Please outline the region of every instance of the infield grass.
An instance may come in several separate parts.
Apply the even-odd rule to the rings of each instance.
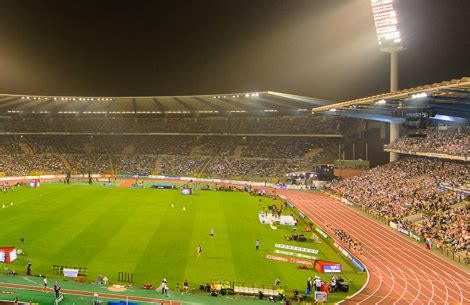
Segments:
[[[277,277],[290,289],[304,291],[307,277],[319,274],[314,271],[298,269],[296,264],[269,260],[264,257],[268,254],[274,254],[274,243],[280,243],[318,249],[320,253],[317,258],[341,263],[343,267],[342,277],[352,281],[350,296],[362,286],[366,278],[366,274],[361,274],[326,243],[308,243],[286,242],[284,236],[292,234],[292,227],[280,227],[276,231],[258,222],[258,212],[268,205],[274,204],[272,199],[251,196],[246,193],[196,190],[193,196],[180,195],[179,190],[140,189],[79,185],[44,184],[38,189],[22,187],[6,194],[0,194],[0,206],[7,205],[0,209],[0,246],[14,246],[21,248],[20,239],[25,238],[24,250],[26,254],[8,267],[24,274],[27,257],[31,257],[33,274],[44,274],[54,277],[61,277],[52,273],[52,265],[77,266],[88,268],[87,280],[95,280],[98,275],[106,275],[114,284],[119,271],[133,273],[136,285],[151,283],[155,286],[165,277],[172,288],[187,278],[193,288],[214,279],[255,283],[272,284]],[[331,301],[346,297],[345,293],[330,294]],[[199,243],[203,250],[202,258],[197,259],[197,247]],[[255,248],[255,242],[258,238],[261,245],[259,252]],[[215,238],[208,236],[212,227],[215,232]],[[321,275],[322,279],[329,280],[332,275]]]

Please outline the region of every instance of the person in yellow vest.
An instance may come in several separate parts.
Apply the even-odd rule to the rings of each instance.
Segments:
[[[285,293],[284,289],[280,287],[279,286],[278,292],[279,300],[282,301],[285,299],[284,293]]]

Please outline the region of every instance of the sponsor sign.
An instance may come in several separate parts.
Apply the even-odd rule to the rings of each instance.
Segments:
[[[326,292],[315,291],[314,296],[315,301],[319,303],[327,303],[328,301],[328,293]]]
[[[75,278],[78,276],[78,271],[80,270],[76,269],[65,269],[64,267],[63,271],[64,277],[68,277]]]
[[[317,254],[319,253],[319,251],[315,249],[306,248],[294,246],[281,244],[275,244],[276,249],[277,248],[291,250],[302,252]]]
[[[339,264],[332,264],[330,265],[328,264],[323,266],[323,273],[341,273],[341,265]]]
[[[325,239],[328,239],[328,235],[321,229],[322,228],[316,227],[315,231],[319,234]]]
[[[350,256],[349,252],[347,251],[340,245],[336,242],[334,242],[334,246],[345,256],[349,258]]]
[[[351,203],[351,202],[344,198],[341,198],[341,202],[347,205],[352,206],[354,205]]]
[[[392,227],[394,229],[398,229],[398,227],[396,223],[392,222],[389,223],[390,227]]]
[[[405,229],[400,227],[399,229],[398,227],[398,231],[406,235],[408,235],[411,233],[409,231]]]
[[[274,252],[277,254],[287,255],[289,256],[293,256],[301,258],[311,259],[316,260],[316,257],[300,253],[286,251],[280,250],[275,250]]]
[[[301,264],[305,265],[314,266],[315,262],[313,261],[303,259],[291,258],[284,257],[272,255],[267,254],[269,255],[266,255],[266,259],[292,263]]]
[[[417,241],[421,241],[421,237],[410,232],[410,237],[416,240]]]
[[[286,201],[287,206],[292,209],[294,208],[294,206],[290,201]]]
[[[361,263],[354,258],[352,256],[350,259],[355,266],[360,270],[364,272],[365,270],[365,269]]]

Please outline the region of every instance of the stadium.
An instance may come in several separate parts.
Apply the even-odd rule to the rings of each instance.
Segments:
[[[461,77],[402,89],[398,88],[398,53],[405,50],[395,23],[382,19],[385,13],[395,16],[395,2],[372,0],[372,8],[380,49],[390,54],[390,89],[383,93],[338,101],[266,90],[208,94],[147,96],[84,95],[0,94],[0,213],[1,217],[0,250],[0,304],[182,304],[259,304],[269,302],[285,304],[415,304],[468,304],[470,300],[469,273],[469,247],[470,77]]]

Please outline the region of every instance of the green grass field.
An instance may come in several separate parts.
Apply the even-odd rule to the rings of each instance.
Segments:
[[[95,280],[98,274],[106,275],[112,282],[116,282],[118,271],[133,273],[135,284],[151,283],[157,287],[162,278],[168,279],[171,288],[187,278],[193,288],[212,279],[270,284],[278,277],[289,290],[296,289],[304,291],[307,277],[315,275],[315,271],[298,269],[296,264],[266,260],[265,254],[274,254],[274,243],[281,243],[319,249],[318,258],[343,263],[343,278],[352,280],[350,296],[365,283],[366,274],[361,274],[326,243],[297,243],[284,241],[284,236],[292,233],[292,227],[284,227],[274,230],[258,221],[258,211],[273,203],[271,199],[255,197],[238,192],[197,191],[191,196],[180,195],[179,190],[168,190],[117,188],[107,188],[100,186],[44,184],[39,189],[19,188],[5,195],[0,193],[0,206],[5,204],[7,208],[0,209],[1,226],[0,237],[0,246],[14,246],[21,248],[20,239],[25,238],[24,250],[28,256],[21,256],[10,268],[24,274],[27,257],[31,257],[33,274],[43,274],[58,277],[52,273],[52,265],[79,266],[88,268],[88,280]],[[345,293],[331,294],[331,300],[347,297]],[[203,256],[198,260],[196,250],[199,243],[203,249]],[[260,239],[261,247],[257,252],[255,248],[255,240]],[[210,238],[209,233],[212,227],[215,231],[215,238]],[[332,276],[320,275],[326,280]]]

